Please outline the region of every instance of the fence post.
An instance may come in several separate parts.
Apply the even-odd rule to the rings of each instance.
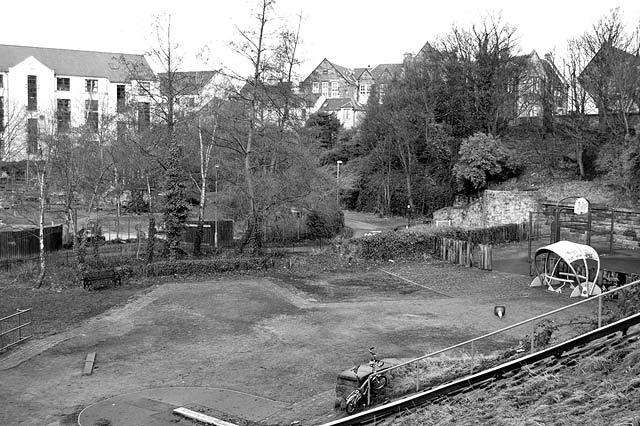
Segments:
[[[598,328],[601,328],[602,326],[602,295],[599,295],[598,298]]]
[[[18,341],[20,341],[22,340],[21,331],[21,313],[20,309],[17,309],[18,313],[17,317],[18,323]]]
[[[610,232],[609,251],[610,254],[613,254],[614,234],[615,213],[615,209],[612,209],[611,214]]]
[[[416,392],[419,391],[419,362],[420,361],[416,362],[416,374],[415,372],[416,380]]]
[[[475,345],[473,340],[471,343],[471,363],[470,374],[473,374],[474,368],[475,349]]]
[[[531,322],[532,326],[531,333],[531,353],[535,352],[534,351],[535,343],[535,334],[536,324],[533,322]]]
[[[531,263],[532,240],[532,234],[533,228],[532,230],[533,224],[533,213],[531,210],[529,213],[529,222],[528,233],[529,231],[528,240],[528,257],[527,259],[528,263]]]

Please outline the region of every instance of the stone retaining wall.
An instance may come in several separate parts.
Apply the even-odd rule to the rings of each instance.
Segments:
[[[544,217],[536,220],[542,219],[544,227],[550,227],[554,219],[555,203],[537,199],[537,192],[527,191],[503,191],[485,190],[478,199],[466,205],[459,203],[452,207],[446,207],[433,213],[434,223],[473,228],[482,228],[513,223],[524,223],[529,221],[529,212],[535,211],[542,212]],[[624,209],[610,209],[592,206],[592,244],[596,243],[600,245],[609,244],[613,218],[613,245],[617,248],[640,249],[640,211]],[[586,232],[586,216],[576,217],[571,209],[562,212],[561,220],[562,222],[561,237],[574,240]]]
[[[521,223],[529,221],[529,211],[535,211],[540,207],[534,192],[526,191],[502,191],[486,190],[479,199],[465,206],[447,207],[434,212],[433,217],[434,221],[450,220],[452,226],[476,227],[480,228],[513,223]]]

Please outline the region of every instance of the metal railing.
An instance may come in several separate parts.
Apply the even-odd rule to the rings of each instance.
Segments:
[[[466,347],[470,347],[470,374],[473,374],[474,364],[474,359],[477,353],[476,348],[478,342],[520,327],[525,327],[530,333],[530,338],[528,351],[533,354],[536,349],[543,349],[541,344],[539,348],[536,348],[536,329],[540,320],[551,318],[558,314],[581,307],[586,304],[597,303],[597,323],[593,324],[598,326],[590,330],[602,328],[603,316],[603,300],[612,298],[620,291],[640,285],[640,280],[638,280],[613,289],[566,306],[531,318],[486,334],[428,354],[380,370],[375,374],[382,375],[404,367],[415,368],[415,392],[420,391],[420,367],[419,362],[428,358],[432,358],[439,355]],[[368,394],[366,399],[370,402],[372,399],[370,383],[367,383]],[[527,349],[523,349],[521,352],[524,356]],[[569,340],[575,336],[569,336],[564,340]],[[369,375],[367,382],[372,378]],[[577,336],[584,333],[578,332]],[[549,346],[549,342],[543,346]],[[625,318],[631,314],[621,317]],[[552,343],[559,343],[557,340]]]
[[[0,319],[0,352],[2,352],[10,347],[25,341],[32,337],[31,323],[31,308],[23,310],[19,309],[13,314]]]

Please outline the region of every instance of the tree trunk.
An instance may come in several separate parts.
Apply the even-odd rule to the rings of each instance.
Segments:
[[[39,219],[39,259],[40,269],[37,281],[37,287],[40,288],[44,282],[47,264],[46,261],[45,245],[44,222],[46,202],[45,195],[46,173],[43,169],[39,178],[40,194]]]

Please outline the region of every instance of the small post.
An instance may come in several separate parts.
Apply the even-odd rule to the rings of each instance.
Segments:
[[[535,352],[534,351],[535,343],[535,332],[536,326],[534,322],[532,320],[531,337],[531,353]]]
[[[471,363],[470,374],[473,374],[474,368],[475,349],[475,345],[473,340],[471,343]]]
[[[533,222],[533,213],[531,210],[529,213],[529,218],[528,239],[528,257],[527,259],[528,263],[531,263],[532,240]]]
[[[615,209],[612,209],[611,214],[610,232],[609,251],[610,254],[613,254],[614,234],[615,213]]]
[[[369,406],[371,403],[371,377],[370,375],[367,379],[367,405]]]
[[[22,340],[21,331],[21,313],[22,313],[20,309],[16,309],[18,310],[17,321],[18,319],[18,341],[20,341]]]
[[[416,370],[415,374],[416,378],[416,392],[419,391],[419,385],[420,381],[419,374],[419,362],[420,361],[416,362]]]
[[[599,295],[598,298],[598,328],[601,328],[602,326],[602,295]]]

